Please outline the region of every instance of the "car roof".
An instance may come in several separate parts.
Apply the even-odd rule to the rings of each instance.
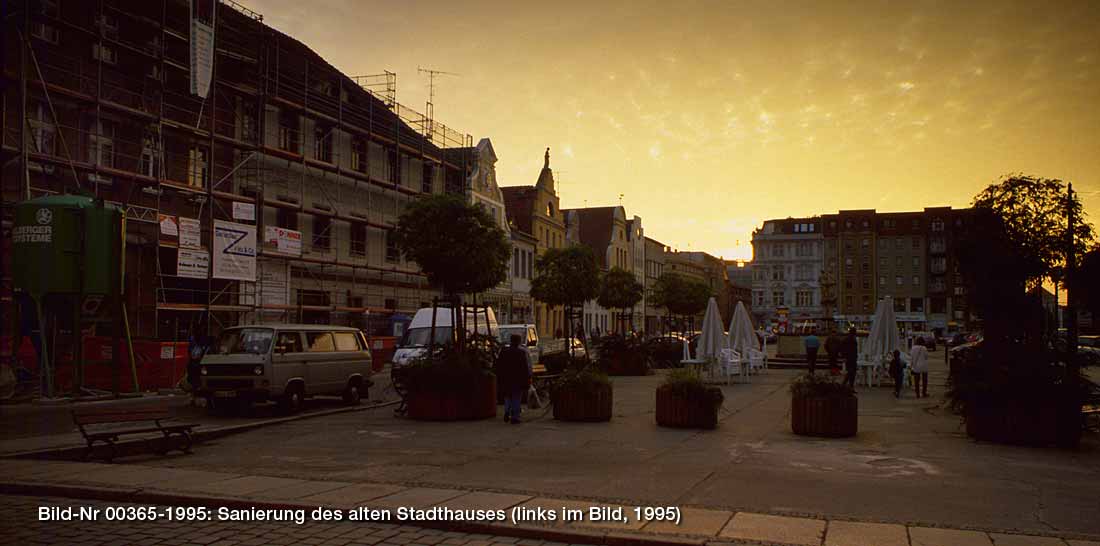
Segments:
[[[275,324],[265,324],[243,325],[232,327],[226,329],[257,328],[268,328],[280,330],[313,331],[358,331],[358,329],[352,327],[333,325],[301,324],[287,324],[277,323]]]

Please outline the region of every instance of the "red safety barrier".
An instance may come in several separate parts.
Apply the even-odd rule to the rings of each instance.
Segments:
[[[185,375],[189,358],[187,342],[163,342],[151,340],[133,340],[138,382],[141,390],[152,390],[174,388],[179,380]],[[115,366],[112,360],[113,350],[111,337],[88,336],[83,339],[84,367],[84,387],[111,391],[114,387]],[[71,391],[75,380],[72,351],[66,351],[58,354],[55,360],[55,387],[60,392]],[[120,341],[121,352],[118,371],[120,392],[133,392],[133,374],[130,368],[128,347],[124,339]],[[37,356],[29,338],[24,338],[17,354],[19,365],[34,373],[38,370]]]
[[[368,343],[372,353],[372,367],[373,371],[378,372],[382,371],[386,363],[391,361],[396,349],[397,338],[392,336],[367,336]]]

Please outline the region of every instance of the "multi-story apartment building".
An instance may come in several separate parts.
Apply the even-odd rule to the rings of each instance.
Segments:
[[[49,0],[12,0],[3,23],[3,196],[8,203],[46,194],[81,190],[122,206],[127,218],[127,308],[135,335],[175,339],[237,323],[262,320],[347,323],[382,333],[390,330],[392,314],[410,313],[436,295],[416,266],[400,254],[388,236],[406,203],[428,193],[463,192],[468,168],[445,150],[473,146],[470,138],[395,102],[395,74],[349,78],[300,42],[264,24],[260,15],[232,1],[118,0],[105,3]],[[221,242],[230,231],[255,242],[231,253]]]
[[[495,167],[498,158],[490,140],[483,137],[475,147],[453,149],[448,152],[471,166],[466,186],[467,198],[470,203],[479,207],[488,213],[511,241],[511,229],[507,218],[504,198],[497,181]],[[518,270],[514,267],[508,267],[508,278],[498,286],[482,294],[480,303],[488,304],[493,308],[499,321],[512,316],[513,291],[515,283],[512,277]],[[513,246],[513,256],[519,255]]]
[[[509,221],[515,229],[534,237],[536,244],[536,258],[551,248],[564,248],[566,241],[564,217],[559,206],[560,200],[556,191],[553,173],[549,165],[549,147],[544,154],[544,165],[534,186],[505,186],[501,188]],[[560,308],[553,308],[537,301],[533,301],[534,321],[541,336],[552,337],[564,331],[564,310]]]
[[[665,324],[664,319],[667,315],[667,311],[662,307],[655,305],[652,298],[654,285],[665,271],[665,258],[666,246],[662,243],[648,237],[644,237],[644,282],[646,297],[643,303],[645,319],[645,331],[649,334],[655,334],[664,331]]]
[[[790,306],[811,301],[810,295],[797,296],[800,290],[812,290],[814,306],[804,316],[819,316],[818,325],[869,326],[878,300],[891,295],[897,319],[903,328],[915,330],[952,331],[966,327],[971,319],[966,302],[966,288],[958,271],[956,240],[967,224],[970,209],[928,208],[918,212],[879,213],[873,210],[851,210],[809,219],[768,220],[754,233],[753,290],[754,315],[758,320],[779,323],[771,317],[788,314],[790,323],[798,324],[802,315]],[[821,270],[811,281],[797,278],[799,269],[795,265],[801,258],[807,263],[801,270]],[[820,255],[806,249],[800,256],[794,241],[813,242],[812,248],[824,249]]]
[[[534,260],[536,255],[537,241],[533,236],[516,229],[511,229],[511,236],[513,251],[511,303],[508,307],[509,313],[498,318],[501,322],[529,324],[534,323],[532,300],[530,295],[531,283],[534,273]]]
[[[823,243],[824,235],[821,217],[793,218],[765,221],[760,229],[753,231],[752,241],[754,258],[751,264],[752,280],[752,311],[757,324],[776,326],[780,331],[790,331],[796,326],[811,324],[816,326],[823,317],[820,279],[826,247]]]
[[[568,244],[584,244],[593,250],[599,268],[606,272],[616,267],[634,273],[633,241],[629,232],[634,220],[627,220],[625,210],[621,205],[609,207],[594,207],[563,210],[566,221],[566,239]],[[621,309],[605,309],[595,301],[588,301],[583,308],[585,331],[592,332],[598,329],[602,333],[619,332],[630,327],[629,321],[624,325],[617,315],[625,312]],[[635,239],[640,238],[640,218],[637,224],[639,235]],[[640,321],[634,325],[635,329],[641,326]]]
[[[729,290],[727,273],[725,261],[721,257],[717,257],[705,252],[693,251],[679,253],[695,263],[700,264],[704,282],[710,290],[711,294],[717,301],[723,320],[723,324],[728,324],[731,317],[730,313],[732,309],[728,306],[729,296]]]
[[[726,260],[726,273],[728,281],[729,296],[726,305],[731,315],[738,302],[742,302],[751,315],[752,309],[753,281],[753,272],[751,263],[738,260]]]

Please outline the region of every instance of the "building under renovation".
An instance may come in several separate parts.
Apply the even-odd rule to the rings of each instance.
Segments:
[[[473,146],[470,138],[395,102],[395,74],[354,77],[343,74],[302,43],[265,25],[262,16],[230,0],[11,0],[3,16],[3,141],[4,257],[10,257],[11,204],[44,195],[79,191],[121,206],[126,217],[125,302],[134,336],[182,340],[192,333],[215,332],[226,325],[258,321],[348,324],[379,334],[389,333],[392,319],[429,303],[434,293],[414,263],[406,262],[387,237],[407,202],[427,193],[464,192],[469,170],[464,154],[448,154],[447,149]],[[10,264],[4,263],[4,316],[12,311]]]

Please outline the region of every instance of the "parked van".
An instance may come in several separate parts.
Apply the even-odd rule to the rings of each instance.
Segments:
[[[510,344],[511,335],[519,335],[521,340],[521,346],[526,346],[530,368],[534,369],[539,364],[543,357],[567,352],[566,340],[562,339],[553,340],[539,337],[536,326],[532,324],[506,324],[499,327],[498,338],[502,346]]]
[[[200,383],[199,396],[205,396],[211,409],[231,403],[275,400],[287,413],[300,410],[305,397],[321,394],[342,395],[347,403],[357,404],[370,386],[371,354],[365,336],[355,328],[323,325],[277,324],[235,327],[226,329],[202,359],[199,371]]]
[[[419,309],[411,321],[394,354],[392,362],[395,367],[405,366],[412,361],[425,355],[431,338],[432,318],[432,307]],[[435,336],[433,344],[442,346],[451,343],[453,339],[452,314],[450,308],[436,308]],[[483,335],[496,335],[498,327],[495,315],[492,308],[488,308],[488,323],[484,309],[477,309],[477,323],[476,332]],[[465,318],[468,334],[475,332],[474,323],[474,309],[467,307],[465,311]]]

